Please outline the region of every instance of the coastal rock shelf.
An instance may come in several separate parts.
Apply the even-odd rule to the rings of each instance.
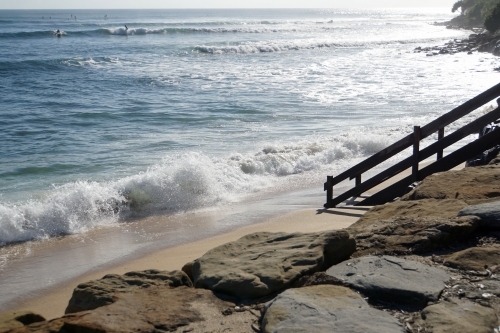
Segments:
[[[424,53],[428,56],[432,56],[448,54],[453,54],[461,52],[466,52],[469,54],[476,52],[486,52],[491,53],[496,56],[500,56],[500,36],[497,36],[486,33],[481,33],[479,34],[471,34],[468,39],[455,39],[441,46],[427,47],[417,47],[413,52],[420,53]],[[498,68],[494,70],[500,70]]]
[[[500,166],[495,159],[490,165],[440,173],[428,177],[411,192],[398,201],[375,207],[345,230],[313,233],[254,233],[213,249],[177,271],[167,272],[154,269],[127,273],[123,275],[110,274],[101,279],[81,284],[75,289],[64,316],[48,321],[31,313],[27,317],[16,313],[5,314],[0,319],[0,332],[22,333],[31,332],[185,332],[406,332],[410,333],[465,332],[492,332],[499,327],[500,303],[500,240],[498,207],[500,194]],[[24,318],[36,318],[28,322]]]

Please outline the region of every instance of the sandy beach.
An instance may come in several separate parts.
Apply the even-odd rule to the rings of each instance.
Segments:
[[[369,209],[364,207],[342,207],[323,212],[313,209],[308,209],[284,215],[266,222],[243,227],[225,234],[162,250],[128,262],[96,272],[84,275],[70,281],[54,290],[46,291],[44,295],[26,302],[14,310],[30,310],[40,314],[47,319],[55,318],[63,315],[74,288],[80,283],[91,280],[101,278],[107,274],[123,274],[127,272],[153,268],[161,270],[180,270],[184,264],[201,256],[210,249],[222,244],[235,240],[247,234],[260,231],[277,232],[312,232],[345,228],[353,223]]]
[[[184,264],[198,258],[211,249],[222,244],[236,240],[247,234],[264,231],[271,232],[314,232],[343,229],[357,221],[371,207],[342,206],[332,209],[310,208],[298,210],[265,220],[260,223],[252,224],[237,228],[228,232],[156,251],[116,264],[106,265],[101,269],[97,269],[85,274],[80,275],[54,287],[48,288],[36,293],[34,297],[6,310],[29,310],[42,315],[46,318],[50,319],[62,316],[74,289],[80,283],[101,278],[107,274],[123,274],[127,272],[154,268],[160,270],[180,270]],[[372,189],[371,192],[375,192],[395,182],[410,173],[409,169]],[[160,217],[148,220],[146,225],[150,228],[149,232],[153,232],[152,225],[155,229],[165,224],[167,217]],[[187,218],[193,223],[199,223],[204,220],[203,214],[194,214]],[[345,189],[345,182],[341,188],[336,188],[335,193]],[[431,163],[428,161],[421,163],[421,168]],[[212,216],[213,220],[221,216],[216,217]]]

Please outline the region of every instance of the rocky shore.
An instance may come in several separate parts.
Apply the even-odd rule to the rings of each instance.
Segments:
[[[483,52],[490,53],[496,56],[500,56],[500,34],[492,34],[480,27],[472,27],[459,20],[453,20],[449,22],[439,23],[435,23],[435,25],[441,25],[446,26],[447,29],[462,29],[469,30],[473,33],[468,36],[470,37],[463,39],[454,39],[442,45],[427,47],[418,47],[414,49],[414,52],[419,53],[424,53],[428,56],[446,55],[450,55],[463,52],[470,54],[477,52]],[[500,71],[500,67],[493,70]]]
[[[500,300],[500,158],[496,158],[488,165],[441,173],[428,177],[412,191],[397,201],[373,208],[354,224],[343,230],[314,233],[254,233],[208,251],[205,255],[184,265],[181,270],[169,272],[153,269],[121,275],[109,274],[100,279],[78,285],[70,299],[64,316],[48,321],[36,314],[28,312],[6,313],[0,315],[0,332],[295,332],[499,332]]]

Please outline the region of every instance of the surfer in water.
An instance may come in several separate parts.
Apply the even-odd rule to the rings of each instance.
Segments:
[[[128,28],[125,24],[125,29],[127,32]]]

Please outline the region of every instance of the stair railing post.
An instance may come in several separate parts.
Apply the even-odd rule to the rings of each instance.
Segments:
[[[330,204],[333,199],[333,187],[332,183],[333,179],[333,176],[327,176],[327,181],[324,185],[324,190],[326,190],[327,201],[325,205],[326,208],[330,208]]]
[[[444,138],[444,127],[442,128],[440,128],[438,132],[438,141]],[[439,160],[443,158],[443,150],[440,150],[437,154],[437,160]]]
[[[413,159],[412,173],[414,181],[418,181],[418,177],[419,157],[419,146],[421,135],[420,126],[414,126],[413,151],[413,155],[414,161]]]

